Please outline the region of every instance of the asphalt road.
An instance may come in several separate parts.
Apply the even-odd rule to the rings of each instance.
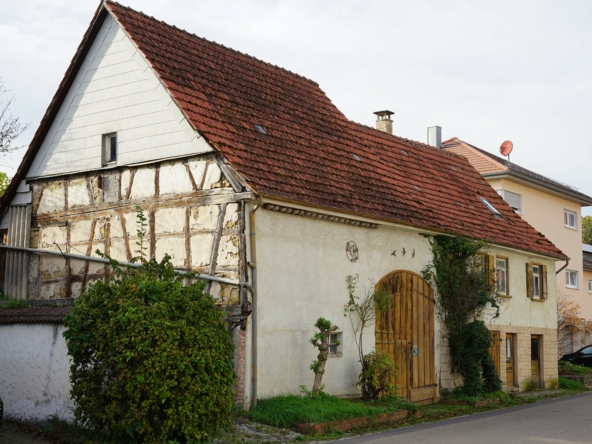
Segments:
[[[340,444],[350,444],[367,443],[378,444],[435,443],[450,444],[535,443],[572,444],[592,444],[592,392],[547,401],[458,418],[349,439],[340,440]]]

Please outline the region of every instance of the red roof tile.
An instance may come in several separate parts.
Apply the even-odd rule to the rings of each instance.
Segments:
[[[258,193],[360,214],[443,232],[459,234],[554,257],[566,257],[553,244],[519,217],[464,158],[426,145],[383,133],[348,120],[333,104],[315,82],[280,68],[186,32],[108,0],[107,6],[158,74],[190,122],[248,181],[249,186]],[[483,196],[499,210],[504,219],[498,218],[478,199]],[[100,23],[103,11],[99,11],[93,22]],[[78,63],[76,56],[70,68]]]

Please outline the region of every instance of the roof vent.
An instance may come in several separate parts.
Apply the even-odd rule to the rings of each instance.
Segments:
[[[374,112],[375,115],[377,115],[376,128],[381,131],[393,135],[392,125],[393,121],[392,122],[391,116],[395,113],[387,110],[380,111]]]
[[[440,126],[433,126],[427,128],[427,141],[428,145],[433,146],[439,148],[441,148],[442,144],[442,130]]]

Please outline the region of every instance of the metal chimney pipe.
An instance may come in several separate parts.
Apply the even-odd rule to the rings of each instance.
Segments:
[[[427,128],[427,141],[428,145],[433,146],[439,148],[441,148],[442,144],[442,130],[440,126],[433,126]]]

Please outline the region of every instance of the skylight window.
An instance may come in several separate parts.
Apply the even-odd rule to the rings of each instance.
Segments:
[[[352,153],[351,152],[351,156],[357,161],[360,162],[361,160],[356,154]]]
[[[259,125],[255,125],[255,126],[258,130],[259,132],[263,134],[267,134],[265,130]]]
[[[501,213],[486,199],[482,197],[479,196],[480,201],[497,217],[502,217]]]

